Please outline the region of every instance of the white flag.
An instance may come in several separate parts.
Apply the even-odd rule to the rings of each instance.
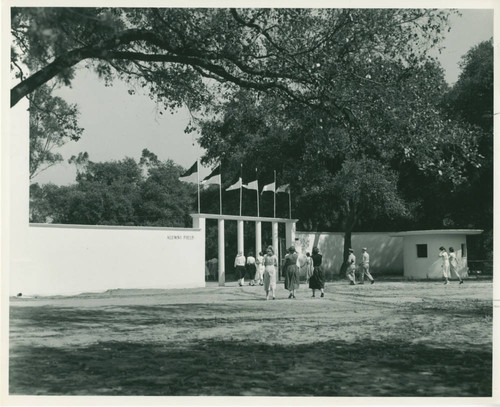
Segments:
[[[247,189],[251,189],[259,191],[258,190],[258,181],[256,180],[251,182],[250,182],[247,184],[243,184],[242,186]]]
[[[238,189],[242,186],[242,181],[241,177],[240,177],[237,182],[226,189],[226,191],[228,191]]]
[[[215,184],[221,185],[221,170],[220,163],[208,176],[204,178],[201,182],[202,185]]]
[[[287,184],[280,186],[276,191],[276,193],[281,193],[290,192],[289,184]]]
[[[275,182],[272,183],[264,186],[262,191],[261,194],[266,191],[269,191],[274,192],[275,190]]]

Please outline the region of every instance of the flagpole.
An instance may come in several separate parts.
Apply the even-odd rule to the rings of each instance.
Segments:
[[[199,162],[199,158],[197,158],[197,182],[198,200],[198,211],[199,215],[201,213],[200,208],[200,181],[199,177],[200,169]]]
[[[260,217],[259,204],[259,196],[258,179],[258,171],[256,167],[256,172],[257,188],[256,192],[257,194],[257,216]]]
[[[219,178],[220,198],[220,215],[222,215],[222,179],[221,162],[219,165],[219,173],[220,171]]]
[[[276,172],[274,169],[274,218],[276,218]]]
[[[242,165],[241,163],[240,172],[240,211],[239,215],[242,216]]]
[[[292,218],[291,215],[291,190],[290,186],[288,191],[289,195],[289,216],[290,220]]]

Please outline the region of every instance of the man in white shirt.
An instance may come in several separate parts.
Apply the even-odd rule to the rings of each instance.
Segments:
[[[367,278],[371,281],[371,284],[374,284],[374,280],[372,276],[369,271],[369,267],[370,257],[367,251],[367,248],[362,248],[363,253],[362,256],[362,261],[360,265],[362,266],[361,280],[360,284],[364,284],[364,277],[366,274]]]

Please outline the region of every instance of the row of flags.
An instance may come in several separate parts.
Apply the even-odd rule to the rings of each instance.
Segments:
[[[203,185],[216,184],[221,185],[221,167],[219,164],[211,173],[200,182]],[[258,180],[253,181],[246,184],[241,183],[243,178],[239,177],[238,181],[234,184],[228,187],[225,191],[229,191],[238,189],[242,187],[247,189],[258,190]],[[179,179],[185,182],[190,182],[197,183],[193,175],[198,172],[198,162],[195,162],[186,172],[181,175]],[[276,182],[272,182],[272,183],[265,185],[261,193],[268,191],[280,193],[281,192],[289,193],[289,184],[283,185],[276,189]]]
[[[258,180],[253,181],[247,184],[243,184],[241,177],[237,182],[226,189],[225,191],[229,191],[241,188],[241,187],[247,189],[254,190],[258,191]],[[289,193],[290,189],[288,184],[280,186],[276,190],[276,181],[266,185],[262,188],[261,194],[267,191],[279,193],[283,192],[284,193]],[[202,183],[203,185],[203,180]]]
[[[218,184],[220,188],[220,212],[222,215],[222,196],[221,167],[220,163],[207,177],[200,181],[198,169],[199,164],[197,160],[188,170],[179,177],[180,181],[196,183],[198,184],[198,209],[200,209],[199,186],[202,185]],[[291,200],[289,183],[276,188],[276,170],[273,175],[275,180],[271,183],[264,186],[261,192],[261,196],[266,191],[277,193],[289,193],[289,214],[291,219]],[[243,185],[241,173],[237,182],[225,189],[225,191],[240,190],[240,217],[241,215],[241,206],[242,188],[258,191],[259,189],[257,179],[246,184]],[[274,217],[276,217],[276,197],[274,197]],[[259,217],[259,200],[257,195],[257,211]],[[257,169],[256,171],[256,179],[257,177]]]

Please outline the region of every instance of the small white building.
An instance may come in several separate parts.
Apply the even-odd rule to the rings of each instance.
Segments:
[[[438,255],[440,246],[445,247],[447,251],[453,246],[459,265],[459,274],[463,277],[467,277],[467,249],[466,236],[482,234],[483,230],[465,229],[453,229],[451,230],[429,230],[400,232],[391,234],[392,237],[403,237],[404,276],[407,278],[422,279],[438,279],[443,277],[441,266],[442,260]],[[456,278],[452,274],[451,278]]]

